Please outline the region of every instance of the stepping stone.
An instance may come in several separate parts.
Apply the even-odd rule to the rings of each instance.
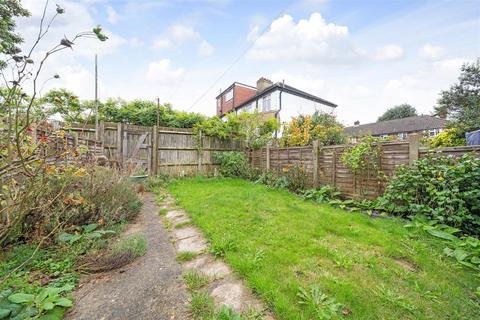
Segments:
[[[201,236],[199,232],[195,229],[191,227],[184,227],[186,228],[175,229],[174,228],[173,233],[177,240],[183,239],[195,236]]]
[[[185,264],[185,269],[193,269],[206,276],[214,278],[222,278],[231,273],[229,267],[223,262],[219,260],[215,260],[210,256],[206,255],[202,255],[191,261]]]
[[[178,217],[177,217],[172,220],[171,220],[173,225],[175,226],[175,225],[186,222],[190,222],[191,221],[190,218],[189,218],[185,216],[180,216]]]
[[[207,255],[203,255],[199,256],[193,260],[186,263],[185,266],[186,269],[193,269],[198,270],[204,265],[210,261],[212,259]]]
[[[217,287],[211,292],[211,296],[213,297],[216,304],[221,305],[231,306],[236,312],[241,312],[242,308],[244,304],[244,293],[245,291],[243,285],[240,283],[234,283],[229,282],[222,284]]]
[[[178,250],[178,252],[190,252],[199,253],[207,248],[205,241],[202,238],[198,237],[192,237],[190,238],[182,239],[177,242]]]
[[[185,216],[184,212],[179,210],[174,210],[167,212],[166,217],[166,218],[170,219],[173,219],[177,217]]]
[[[214,261],[203,265],[200,269],[199,267],[199,272],[205,275],[206,276],[216,278],[222,278],[231,273],[231,272],[229,268],[226,264],[221,261]]]

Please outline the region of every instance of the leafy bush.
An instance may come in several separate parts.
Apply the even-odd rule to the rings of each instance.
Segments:
[[[461,229],[465,233],[480,235],[480,159],[468,154],[466,154],[459,158],[447,157],[435,157],[431,156],[417,161],[410,167],[400,167],[390,181],[383,196],[379,200],[387,210],[401,216],[411,216],[420,215],[444,224]]]
[[[260,113],[256,112],[253,113],[245,112],[238,114],[232,112],[227,114],[224,121],[218,117],[215,116],[195,125],[194,128],[194,132],[198,139],[198,133],[201,131],[203,135],[215,137],[222,139],[234,139],[241,142],[246,147],[249,149],[257,149],[265,146],[272,138],[273,133],[280,128],[276,118],[265,119]]]
[[[441,132],[437,135],[428,139],[428,144],[434,148],[447,147],[462,146],[466,145],[466,139],[461,134],[458,129],[452,128],[451,129],[447,129]]]
[[[273,172],[266,172],[258,176],[255,182],[258,183],[264,184],[269,187],[276,189],[286,189],[292,192],[300,192],[304,190],[306,185],[307,180],[307,176],[303,167],[303,165],[297,164],[290,164],[282,169],[282,175],[278,175]]]
[[[19,240],[29,240],[43,236],[55,231],[59,232],[68,225],[85,225],[97,223],[105,226],[109,226],[132,219],[140,211],[141,203],[131,183],[126,180],[120,173],[106,168],[91,166],[80,167],[76,165],[66,164],[68,165],[51,165],[45,169],[45,173],[31,179],[25,180],[22,189],[13,184],[4,186],[3,192],[0,196],[0,207],[7,215],[11,213],[17,222],[13,225],[3,225],[0,221],[0,230],[4,237],[0,239],[0,244],[14,243]],[[29,192],[20,192],[23,190],[32,190]]]
[[[62,296],[65,292],[69,292],[73,290],[73,286],[69,285],[66,285],[62,287],[46,287],[41,289],[37,294],[23,293],[21,292],[8,295],[8,291],[2,292],[2,296],[6,296],[10,304],[0,297],[0,302],[2,306],[0,309],[0,317],[3,313],[2,319],[8,317],[18,319],[29,319],[35,316],[35,318],[41,315],[49,319],[63,319],[63,308],[70,308],[73,304],[71,300]]]
[[[301,194],[304,199],[307,200],[312,200],[318,203],[327,203],[331,201],[332,200],[337,199],[340,194],[341,193],[337,191],[335,187],[328,185],[324,185],[326,186],[323,186],[318,189],[310,189],[306,190]]]
[[[147,248],[147,240],[144,234],[134,234],[121,239],[116,243],[112,247],[112,253],[119,253],[130,252],[135,257],[143,256],[146,252]]]
[[[310,145],[315,140],[319,141],[320,145],[333,145],[345,143],[345,137],[343,134],[343,128],[341,124],[337,122],[335,116],[327,113],[315,112],[312,116],[308,115],[301,115],[284,124],[282,136],[279,143],[283,146],[301,146]]]
[[[422,230],[429,234],[442,240],[446,245],[443,252],[447,256],[455,258],[457,262],[461,264],[477,271],[480,271],[480,239],[470,236],[465,236],[457,237],[455,234],[461,230],[443,224],[439,224],[435,221],[426,221],[425,218],[416,217],[413,222],[405,225],[406,228],[417,228]]]
[[[245,153],[241,152],[231,151],[225,152],[216,152],[212,155],[215,162],[219,163],[220,167],[219,171],[222,176],[227,177],[238,177],[247,179],[251,179],[256,176],[256,170],[249,165],[246,158]]]

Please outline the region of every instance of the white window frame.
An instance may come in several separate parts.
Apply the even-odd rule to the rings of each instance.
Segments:
[[[229,100],[233,99],[233,89],[231,89],[225,93],[224,96],[225,101],[231,101]]]
[[[269,94],[262,97],[262,111],[265,112],[270,111],[271,109],[271,94]]]
[[[431,129],[429,130],[428,131],[428,136],[431,137],[435,136],[439,133],[439,129]]]
[[[397,135],[398,139],[403,140],[405,140],[407,137],[407,133],[403,132],[402,132]]]

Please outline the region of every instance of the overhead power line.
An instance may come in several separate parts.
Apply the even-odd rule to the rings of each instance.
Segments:
[[[267,31],[271,24],[267,24],[262,30],[257,38],[249,44],[233,62],[222,72],[220,76],[216,78],[210,86],[204,91],[200,97],[196,99],[194,103],[186,110],[189,111],[196,106],[198,102],[200,102],[221,79],[234,67],[236,63],[242,59],[245,54],[249,51],[260,37]],[[289,5],[280,10],[278,14],[274,18],[274,20],[283,15],[286,10],[291,6],[291,2]]]

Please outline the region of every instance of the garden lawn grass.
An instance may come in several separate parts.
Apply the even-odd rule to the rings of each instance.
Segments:
[[[197,178],[174,181],[167,188],[177,199],[178,203],[190,213],[194,224],[202,229],[217,254],[223,254],[228,263],[267,304],[279,319],[317,319],[313,308],[298,303],[298,291],[300,286],[308,290],[317,284],[325,295],[344,305],[343,310],[349,319],[480,319],[480,303],[474,292],[480,285],[480,281],[473,271],[466,269],[442,254],[443,246],[438,239],[403,227],[404,221],[391,218],[372,218],[360,213],[353,213],[303,200],[287,191],[270,189],[264,186],[237,179],[216,179]]]

